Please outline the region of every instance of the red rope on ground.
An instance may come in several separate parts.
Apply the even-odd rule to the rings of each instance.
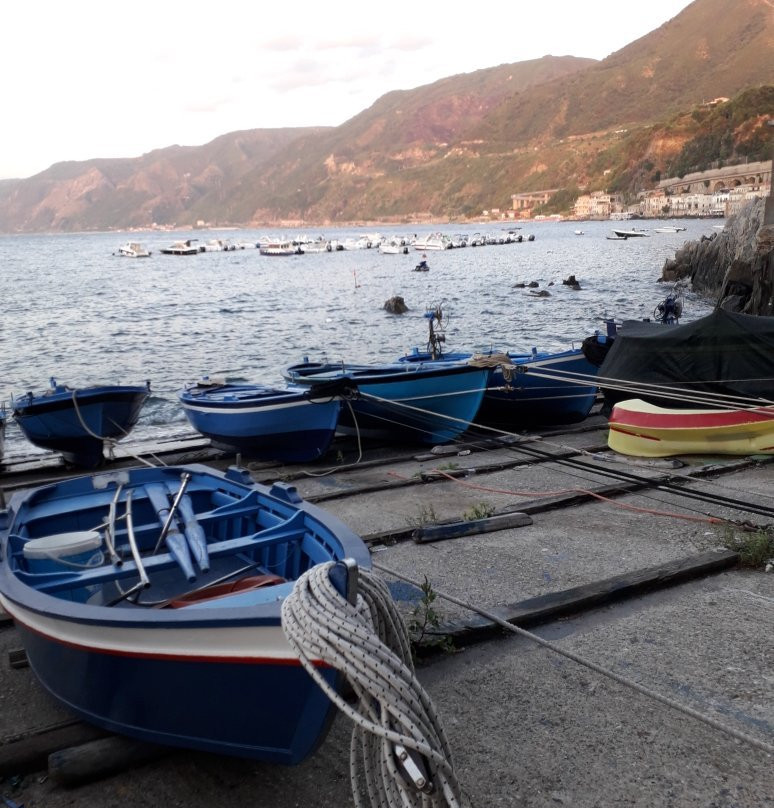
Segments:
[[[726,524],[727,520],[716,517],[707,517],[695,516],[635,506],[620,502],[586,489],[578,488],[569,488],[552,491],[519,491],[500,489],[473,484],[455,477],[439,469],[432,469],[432,472],[461,485],[475,490],[524,497],[537,497],[556,496],[575,493],[585,495],[625,510],[657,516],[662,516],[697,522],[712,524]],[[388,474],[403,479],[410,479],[391,470]]]

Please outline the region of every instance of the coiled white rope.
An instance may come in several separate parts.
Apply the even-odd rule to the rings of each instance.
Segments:
[[[462,795],[452,768],[451,751],[430,699],[414,675],[408,633],[385,584],[376,577],[359,569],[357,604],[352,606],[336,589],[328,576],[334,562],[317,565],[302,575],[282,605],[282,629],[304,668],[331,700],[354,724],[350,748],[350,774],[355,805],[385,808],[435,808],[463,806]],[[357,706],[351,706],[322,678],[314,664],[320,659],[346,676],[357,698]]]

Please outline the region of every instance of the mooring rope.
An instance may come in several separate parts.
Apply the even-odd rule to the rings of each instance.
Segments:
[[[282,629],[304,668],[331,700],[354,724],[350,747],[350,774],[355,805],[385,808],[457,808],[465,804],[453,770],[450,748],[430,698],[414,675],[409,635],[384,581],[360,569],[356,605],[350,604],[336,589],[328,576],[334,561],[314,566],[300,577],[282,605]],[[314,663],[320,659],[346,676],[358,700],[354,708],[320,675]]]
[[[774,754],[774,745],[744,732],[731,727],[716,719],[677,701],[631,679],[559,646],[552,642],[509,622],[489,611],[434,588],[436,595],[441,598],[480,615],[507,630],[528,639],[545,648],[662,704],[693,718],[738,740],[748,744],[770,755]],[[421,587],[421,583],[381,564],[374,563],[375,568],[395,578],[409,583],[417,587]]]
[[[115,447],[121,438],[110,438],[102,436],[94,432],[87,424],[82,416],[77,400],[77,389],[72,389],[72,400],[75,412],[79,422],[84,431],[92,437],[103,442],[103,445],[107,447],[110,461],[115,460]],[[141,463],[153,468],[154,465],[142,457],[126,450],[127,455]],[[118,430],[123,433],[120,437],[125,437],[129,434],[129,430],[125,430],[117,422],[110,420]],[[160,465],[164,466],[166,464],[154,454],[150,454]]]
[[[531,377],[583,386],[593,386],[630,393],[632,397],[644,395],[667,397],[688,404],[693,403],[701,407],[713,406],[719,408],[748,409],[767,408],[774,405],[774,399],[716,391],[696,390],[697,385],[706,384],[712,380],[681,380],[678,387],[674,384],[642,381],[636,381],[573,371],[554,367],[550,363],[550,358],[530,357],[516,363],[507,353],[475,354],[467,363],[477,367],[501,367],[506,384],[524,373]],[[758,382],[774,382],[769,377],[723,379],[723,384]],[[695,392],[690,392],[693,385]]]

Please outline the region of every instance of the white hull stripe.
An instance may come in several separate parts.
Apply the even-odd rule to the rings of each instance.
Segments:
[[[194,628],[117,627],[73,622],[40,614],[10,601],[0,595],[0,603],[13,618],[31,631],[52,641],[72,647],[101,653],[131,656],[208,660],[222,662],[234,661],[273,664],[299,664],[297,657],[290,648],[280,626],[265,626]]]
[[[204,414],[232,415],[236,414],[243,415],[274,412],[301,407],[301,406],[312,405],[311,401],[305,400],[291,402],[253,406],[206,406],[187,401],[183,403],[184,408]],[[238,405],[238,401],[233,404]]]

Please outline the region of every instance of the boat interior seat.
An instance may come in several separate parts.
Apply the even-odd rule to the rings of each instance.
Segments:
[[[224,582],[201,588],[177,597],[165,604],[166,608],[182,608],[190,605],[220,598],[239,592],[250,591],[259,588],[287,582],[285,578],[272,574],[262,574],[242,577],[233,581]]]

